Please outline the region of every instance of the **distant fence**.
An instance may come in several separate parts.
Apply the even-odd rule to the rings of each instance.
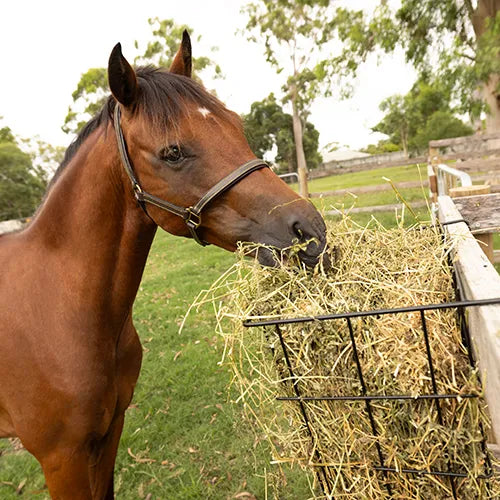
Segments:
[[[489,154],[500,153],[500,133],[488,134],[479,133],[469,136],[447,139],[435,140],[429,142],[429,148],[437,150],[440,150],[440,155],[442,159],[470,158],[484,155],[485,153]]]
[[[366,156],[366,157],[347,159],[349,160],[332,161],[324,163],[322,167],[313,170],[308,173],[309,179],[324,177],[331,175],[381,168],[386,167],[407,165],[417,163],[424,163],[428,160],[426,156],[410,157],[409,159],[401,150],[397,152]]]
[[[2,234],[16,231],[20,229],[24,226],[25,222],[25,219],[13,219],[15,220],[0,221],[0,234]]]
[[[500,168],[500,163],[498,159],[485,160],[484,156],[500,155],[500,133],[488,134],[479,133],[469,136],[431,141],[429,144],[430,152],[437,151],[442,161],[457,160],[462,161],[460,168],[466,170],[477,170],[479,163],[481,168],[492,169]],[[407,157],[401,150],[393,153],[388,153],[344,160],[325,162],[323,166],[308,173],[309,179],[325,177],[331,175],[396,166],[400,166],[421,163],[427,163],[428,156]]]
[[[500,134],[482,134],[480,133],[470,136],[448,139],[437,140],[429,142],[429,158],[437,157],[442,161],[458,160],[456,166],[461,170],[500,170],[500,160],[494,157],[500,155]]]

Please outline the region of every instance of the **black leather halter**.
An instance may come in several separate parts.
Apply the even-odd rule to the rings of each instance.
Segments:
[[[182,207],[174,204],[150,194],[146,192],[142,189],[136,176],[130,160],[127,153],[127,148],[121,127],[120,120],[121,113],[120,106],[116,103],[114,113],[114,124],[120,157],[126,172],[131,182],[135,197],[142,208],[149,215],[144,204],[149,203],[176,215],[183,218],[193,238],[198,243],[204,247],[208,244],[199,237],[197,230],[201,224],[201,212],[211,201],[229,189],[245,177],[251,173],[262,168],[269,167],[269,165],[260,159],[251,160],[242,165],[221,180],[211,188],[207,192],[196,204],[188,207]]]

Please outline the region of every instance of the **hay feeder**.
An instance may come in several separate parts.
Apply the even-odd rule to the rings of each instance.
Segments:
[[[312,459],[309,463],[313,468],[322,492],[326,498],[335,498],[334,493],[338,469],[324,461],[318,440],[318,433],[314,432],[309,415],[307,404],[322,402],[356,404],[361,403],[370,427],[362,432],[371,433],[375,447],[377,464],[370,467],[379,475],[386,492],[386,498],[410,498],[395,492],[390,476],[394,474],[410,476],[434,476],[439,483],[448,482],[450,498],[459,499],[457,483],[470,479],[470,471],[476,470],[475,480],[485,484],[480,489],[485,492],[484,498],[494,498],[493,488],[489,483],[493,476],[493,467],[486,446],[486,435],[480,421],[477,430],[481,437],[477,451],[477,463],[468,465],[463,471],[457,470],[449,461],[442,470],[432,469],[399,468],[387,466],[383,448],[379,442],[380,430],[374,415],[374,402],[390,405],[404,401],[410,405],[425,401],[434,405],[436,422],[438,428],[446,425],[441,410],[442,400],[463,400],[479,398],[480,394],[461,391],[457,393],[444,393],[440,390],[431,349],[426,317],[426,312],[440,310],[455,310],[459,321],[463,344],[467,347],[470,364],[474,367],[470,338],[466,317],[466,309],[500,304],[500,298],[481,300],[466,300],[448,303],[337,314],[327,314],[314,317],[285,318],[260,321],[245,321],[243,326],[272,328],[282,350],[288,376],[287,380],[293,396],[277,396],[276,400],[296,403],[300,409],[302,424],[311,440]],[[393,394],[389,395],[371,394],[365,381],[365,375],[362,362],[358,354],[358,347],[354,332],[353,321],[362,318],[379,318],[383,316],[401,315],[407,313],[417,313],[420,319],[422,348],[426,354],[429,385],[427,393],[418,395],[406,394]],[[303,392],[300,376],[295,376],[292,358],[283,335],[283,326],[288,325],[298,325],[316,322],[327,323],[344,321],[349,333],[349,341],[361,394],[341,395],[324,394],[312,396]],[[446,454],[446,450],[441,449],[441,453]],[[324,332],[328,332],[327,325]]]

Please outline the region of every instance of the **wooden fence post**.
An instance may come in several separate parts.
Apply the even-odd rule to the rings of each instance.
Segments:
[[[488,194],[492,191],[489,185],[483,185],[463,186],[451,188],[450,187],[449,194],[451,198],[457,198],[476,195]],[[480,246],[492,264],[494,262],[493,233],[488,233],[474,234],[475,238],[482,243]],[[471,231],[474,232],[475,227],[471,227]]]
[[[437,186],[437,179],[436,174],[434,168],[432,164],[428,164],[427,171],[428,175],[429,187],[429,192],[431,201],[435,203],[437,202],[438,193]]]

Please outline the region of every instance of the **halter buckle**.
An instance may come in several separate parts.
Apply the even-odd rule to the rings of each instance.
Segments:
[[[140,202],[144,200],[143,191],[140,185],[136,182],[134,182],[133,187],[134,195],[137,201],[141,201]]]
[[[192,210],[192,207],[188,207],[184,216],[184,220],[187,226],[191,228],[192,229],[197,229],[201,224],[201,215],[197,213]]]

